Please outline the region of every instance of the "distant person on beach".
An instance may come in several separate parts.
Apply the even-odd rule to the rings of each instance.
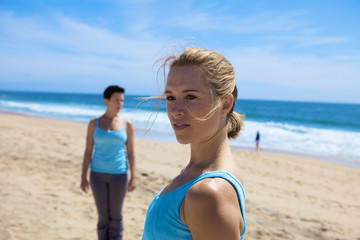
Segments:
[[[88,170],[90,165],[90,184],[94,197],[97,208],[98,216],[97,232],[99,240],[103,240],[114,239],[119,240],[123,239],[123,220],[122,209],[125,196],[128,191],[132,191],[136,188],[135,167],[134,136],[134,128],[133,124],[129,119],[125,119],[120,113],[124,102],[124,89],[118,86],[108,86],[104,92],[104,101],[106,105],[106,112],[98,118],[94,118],[89,122],[86,141],[86,147],[83,160],[81,183],[81,188],[84,192],[88,192],[89,188],[89,183],[87,179]],[[130,166],[130,181],[127,175],[128,166]]]
[[[190,144],[191,154],[186,166],[154,199],[148,208],[142,240],[177,239],[203,239],[212,240],[227,239],[238,240],[243,239],[246,230],[245,211],[245,193],[241,181],[241,173],[233,158],[228,139],[233,139],[238,136],[242,127],[242,116],[234,111],[235,102],[237,98],[237,90],[234,70],[231,64],[219,53],[209,50],[197,48],[187,48],[181,55],[168,57],[162,65],[163,71],[168,63],[170,67],[167,78],[164,96],[167,101],[167,112],[178,142],[182,144]]]
[[[257,152],[260,148],[261,151],[260,145],[259,147],[260,141],[260,133],[261,132],[257,131],[255,140],[256,146],[256,150]]]

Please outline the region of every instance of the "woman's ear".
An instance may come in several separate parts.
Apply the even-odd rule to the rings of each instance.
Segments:
[[[222,113],[226,116],[231,110],[233,106],[234,100],[234,98],[232,94],[228,94],[223,98],[222,103]]]

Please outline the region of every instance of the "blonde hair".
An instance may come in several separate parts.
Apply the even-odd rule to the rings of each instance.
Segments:
[[[233,106],[226,118],[227,134],[229,139],[234,139],[239,135],[241,130],[243,127],[243,115],[234,112],[234,109],[238,93],[237,90],[235,78],[235,72],[230,62],[222,55],[214,51],[210,50],[193,47],[185,49],[179,56],[172,56],[165,59],[162,65],[164,76],[164,81],[166,81],[165,70],[166,65],[169,63],[170,69],[175,66],[180,66],[193,65],[198,66],[205,72],[211,90],[217,99],[217,103],[210,112],[210,116],[220,105],[220,99],[221,99],[229,94],[233,94]]]

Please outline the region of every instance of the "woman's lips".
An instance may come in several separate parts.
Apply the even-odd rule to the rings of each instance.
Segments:
[[[186,128],[191,125],[179,123],[176,123],[174,124],[173,125],[174,130],[181,130]]]

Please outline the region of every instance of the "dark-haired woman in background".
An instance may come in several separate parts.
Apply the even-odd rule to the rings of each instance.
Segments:
[[[88,192],[89,184],[87,177],[89,166],[91,170],[90,175],[90,183],[97,207],[98,215],[98,221],[97,228],[99,240],[103,240],[114,239],[118,240],[123,239],[123,222],[122,209],[125,196],[127,191],[132,191],[136,188],[135,169],[134,134],[134,127],[132,123],[129,119],[125,119],[120,113],[123,106],[125,90],[118,86],[110,86],[104,90],[104,101],[106,105],[106,112],[101,116],[93,119],[89,122],[86,141],[86,147],[83,160],[81,183],[81,188],[84,192]],[[130,181],[127,175],[128,166],[130,166]]]

